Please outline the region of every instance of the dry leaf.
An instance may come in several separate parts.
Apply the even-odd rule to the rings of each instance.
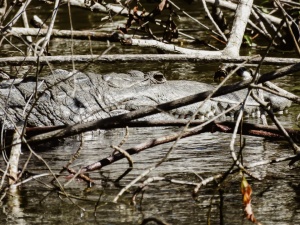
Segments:
[[[243,176],[241,184],[241,191],[243,196],[243,200],[244,210],[246,214],[247,219],[253,223],[261,225],[261,223],[260,223],[255,219],[251,204],[251,199],[252,189],[251,187],[244,176]]]

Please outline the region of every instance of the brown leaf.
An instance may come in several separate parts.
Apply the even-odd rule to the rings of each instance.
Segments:
[[[253,223],[257,224],[261,224],[255,219],[251,204],[251,199],[252,189],[251,187],[244,176],[242,178],[241,187],[241,191],[243,196],[243,200],[244,210],[246,214],[247,219]]]

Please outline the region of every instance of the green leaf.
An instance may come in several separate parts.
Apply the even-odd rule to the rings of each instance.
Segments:
[[[253,42],[250,36],[248,35],[244,35],[244,39],[246,40],[246,44],[251,47],[253,43]]]

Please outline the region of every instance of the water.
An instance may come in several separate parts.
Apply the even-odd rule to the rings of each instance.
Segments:
[[[133,170],[117,184],[113,182],[128,168],[128,162],[124,159],[102,169],[89,173],[89,177],[97,184],[90,188],[82,181],[76,179],[64,188],[70,199],[62,193],[58,194],[49,183],[53,177],[45,176],[22,184],[13,195],[6,195],[2,202],[2,209],[0,213],[0,224],[140,224],[144,218],[154,217],[171,224],[205,224],[209,217],[212,224],[250,224],[244,216],[240,191],[240,174],[231,174],[219,190],[215,182],[209,183],[200,189],[196,196],[192,195],[194,187],[187,184],[175,184],[164,181],[156,181],[149,184],[145,190],[137,195],[135,203],[131,201],[134,192],[142,182],[138,182],[115,203],[112,202],[120,190],[144,171],[153,166],[164,157],[172,144],[170,143],[142,151],[132,157],[134,163]],[[154,177],[165,177],[179,180],[185,183],[192,182],[196,183],[204,179],[227,171],[232,163],[229,148],[231,134],[211,133],[205,133],[180,140],[166,162],[152,172],[144,179]],[[255,216],[262,224],[300,224],[300,215],[299,169],[298,164],[291,170],[286,162],[259,167],[249,170],[263,181],[247,178],[253,189],[252,202]],[[114,71],[119,72],[132,69],[148,70],[162,70],[168,79],[188,79],[212,83],[217,64],[169,63],[154,63],[134,64],[125,63],[116,65],[110,64],[75,65],[77,69],[102,73]],[[95,162],[111,154],[113,150],[110,146],[119,144],[125,136],[125,129],[117,129],[109,131],[95,131],[84,135],[80,157],[70,166],[75,170]],[[245,164],[263,160],[287,156],[293,152],[286,142],[246,136],[246,144],[243,154]],[[56,143],[33,146],[36,153],[43,157],[54,173],[59,172],[63,166],[67,164],[71,156],[80,147],[80,137],[73,137]],[[182,128],[130,128],[128,137],[122,149],[126,149],[143,142],[148,139],[177,132]],[[104,16],[79,9],[72,9],[74,29],[84,29],[99,26],[99,20]],[[100,54],[113,43],[88,42],[84,40],[76,40],[74,44],[74,54],[86,54],[90,52],[89,46],[92,46],[93,54]],[[72,42],[56,38],[50,43],[51,54],[70,54]],[[298,94],[300,85],[298,77],[294,74],[274,82]],[[50,172],[44,163],[33,156],[27,167],[28,171],[34,174],[45,174]],[[116,43],[109,53],[156,53],[153,49],[128,48]],[[297,128],[295,120],[300,108],[293,105],[289,115],[279,116],[285,127]],[[70,27],[67,17],[67,9],[65,6],[59,13],[56,28],[66,29]],[[19,54],[15,49],[5,44],[1,56]],[[193,4],[184,6],[186,11],[192,11],[194,16],[204,19]],[[127,21],[118,17],[113,24],[106,24],[105,31]],[[51,12],[44,7],[39,13],[43,20],[47,18]],[[24,148],[20,166],[23,166],[30,152]],[[58,180],[65,185],[70,179],[66,172]],[[191,28],[191,22],[183,18],[181,28]],[[245,49],[252,55],[258,52],[254,49]],[[264,66],[262,71],[267,71],[273,68]],[[58,65],[63,68],[73,68],[69,65]],[[258,119],[248,119],[253,123],[258,123]],[[2,160],[1,169],[6,169]],[[220,198],[220,189],[224,193]],[[36,11],[34,5],[31,10]],[[205,38],[205,33],[201,31]]]
[[[28,223],[33,224],[42,222],[52,224],[60,223],[73,224],[139,224],[143,218],[152,217],[158,217],[172,224],[201,224],[205,223],[209,209],[211,210],[211,216],[212,224],[218,224],[220,219],[220,199],[214,182],[202,187],[196,198],[192,196],[193,186],[171,184],[163,181],[150,183],[144,193],[137,196],[135,206],[130,200],[140,182],[123,195],[116,204],[111,202],[120,190],[120,189],[146,169],[152,166],[164,156],[170,144],[161,146],[150,149],[133,156],[134,168],[131,173],[127,176],[116,186],[113,182],[128,166],[127,160],[122,160],[89,175],[97,184],[89,189],[83,181],[76,180],[66,187],[66,192],[81,199],[74,199],[76,206],[63,196],[59,198],[56,191],[51,190],[45,185],[36,181],[31,181],[19,187],[20,195],[16,197],[19,201],[18,206],[9,206],[10,197],[5,198],[3,203],[6,209],[1,218],[2,223],[15,224],[21,224]],[[196,136],[181,140],[167,161],[146,177],[166,177],[187,182],[199,182],[200,178],[206,178],[226,171],[232,163],[228,146],[230,135],[205,133]],[[255,215],[263,224],[297,224],[299,207],[298,176],[299,168],[289,169],[286,162],[274,165],[255,168],[250,171],[263,180],[259,182],[248,178],[253,190],[253,204]],[[118,144],[125,133],[121,128],[110,132],[103,132],[86,135],[80,158],[73,164],[72,168],[76,169],[94,162],[109,155],[113,150],[108,146]],[[223,197],[223,211],[222,218],[225,224],[244,224],[240,192],[240,176],[236,174],[229,177],[222,188],[224,192]],[[262,138],[246,137],[248,143],[244,151],[245,163],[289,155],[291,151],[284,142],[271,142]],[[70,155],[79,147],[79,141],[75,139],[68,139],[58,146],[38,148],[35,149],[56,173],[68,162]],[[169,129],[160,130],[153,128],[130,129],[130,135],[123,148],[127,148],[141,142],[150,137],[162,135],[173,131]],[[28,168],[30,172],[39,174],[48,173],[47,167],[40,161],[36,159],[30,161]],[[59,179],[63,184],[69,180],[66,173]],[[47,183],[51,179],[46,177],[37,180]],[[28,154],[27,150],[22,157],[24,161]],[[22,212],[12,213],[17,207]],[[84,213],[78,206],[86,209]],[[96,203],[98,207],[94,213]]]

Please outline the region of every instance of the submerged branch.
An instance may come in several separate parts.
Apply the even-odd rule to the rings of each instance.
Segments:
[[[185,126],[189,121],[185,119],[176,119],[172,120],[155,120],[145,121],[141,120],[137,121],[132,121],[121,124],[118,124],[114,126],[101,128],[99,129],[107,130],[111,129],[129,127],[133,128],[140,127],[176,127]],[[269,138],[273,139],[284,138],[281,132],[274,126],[268,126],[256,124],[248,123],[244,122],[242,128],[242,135],[248,135]],[[26,135],[29,139],[37,135],[41,135],[48,132],[62,129],[67,127],[65,126],[55,126],[51,127],[26,127]],[[231,133],[235,122],[231,121],[224,121],[222,122],[214,122],[214,123],[218,129],[214,128],[208,129],[208,132],[216,132],[216,131],[220,132]],[[285,128],[285,129],[295,142],[300,142],[300,131],[292,129]],[[189,122],[191,127],[200,125],[204,123],[203,121],[199,120],[194,120]],[[7,138],[13,134],[13,130],[6,130]]]

